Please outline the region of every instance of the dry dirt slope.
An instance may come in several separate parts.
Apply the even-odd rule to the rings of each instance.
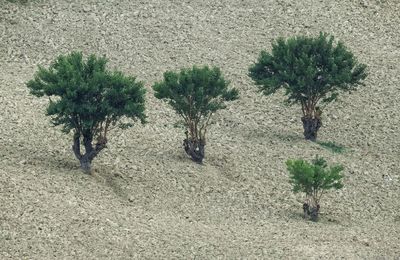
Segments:
[[[216,258],[327,258],[392,259],[400,257],[400,244],[399,121],[400,37],[399,33],[400,5],[397,0],[321,1],[304,0],[228,1],[129,1],[125,0],[79,1],[34,1],[23,6],[0,0],[0,259],[43,259]],[[147,110],[149,124],[113,134],[109,147],[95,162],[95,173],[91,176],[82,175],[70,149],[70,139],[51,127],[43,112],[48,100],[30,97],[24,83],[33,77],[37,64],[46,65],[59,54],[73,50],[108,55],[110,65],[145,81],[147,86],[160,79],[165,70],[200,64],[218,65],[241,92],[241,98],[216,116],[210,132],[205,165],[195,165],[184,155],[180,146],[184,134],[173,127],[176,117],[166,105],[155,100],[149,87]],[[324,114],[324,124],[319,140],[336,142],[348,148],[344,154],[334,154],[318,145],[302,140],[299,108],[283,106],[281,95],[266,98],[259,95],[246,75],[248,66],[255,61],[260,49],[269,49],[271,39],[301,34],[315,35],[320,31],[329,32],[344,42],[371,69],[366,87],[328,107]],[[304,222],[301,217],[301,196],[291,194],[284,163],[287,158],[311,158],[316,154],[324,155],[331,162],[346,165],[345,189],[327,195],[323,201],[321,221],[317,223]],[[381,174],[389,174],[393,180],[385,183]]]

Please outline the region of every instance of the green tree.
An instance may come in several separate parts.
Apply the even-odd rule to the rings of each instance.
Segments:
[[[142,82],[137,82],[135,78],[127,76],[117,71],[111,72],[106,69],[107,58],[90,55],[84,62],[82,53],[74,52],[65,56],[61,55],[46,69],[40,66],[33,79],[27,83],[30,93],[38,97],[48,96],[50,101],[46,115],[51,116],[51,120],[54,126],[62,125],[62,131],[66,133],[73,132],[73,144],[72,149],[82,168],[86,173],[90,173],[92,160],[106,147],[108,133],[114,126],[127,127],[133,123],[121,124],[120,119],[124,117],[145,122],[144,106],[145,102],[145,90]],[[85,149],[85,153],[81,152],[81,144]]]
[[[287,101],[290,105],[296,103],[301,104],[303,115],[301,119],[303,124],[305,139],[315,141],[317,137],[317,132],[322,125],[321,118],[322,109],[319,103],[326,104],[336,100],[340,91],[345,91],[349,92],[356,89],[357,86],[365,84],[361,81],[367,77],[366,69],[366,65],[358,63],[353,54],[346,48],[342,42],[334,43],[334,37],[322,33],[317,37],[312,37],[300,36],[287,39],[279,38],[276,42],[272,44],[272,53],[262,51],[257,62],[249,68],[249,75],[262,92],[266,95],[274,94],[278,89],[284,88],[287,96]]]
[[[326,161],[322,158],[317,157],[310,163],[303,160],[290,160],[286,161],[287,168],[289,172],[290,182],[293,186],[293,193],[304,192],[306,195],[306,202],[303,204],[304,216],[310,215],[312,220],[317,221],[320,207],[320,200],[325,191],[331,189],[340,189],[344,186],[341,181],[343,177],[341,173],[343,170],[343,166],[339,165],[328,168]]]
[[[186,152],[195,162],[202,163],[204,156],[204,147],[206,143],[206,134],[210,121],[211,116],[217,111],[226,107],[226,101],[231,101],[238,98],[238,90],[234,88],[228,89],[229,82],[224,79],[219,68],[215,67],[210,69],[209,67],[205,66],[201,68],[195,66],[190,69],[181,69],[180,73],[169,71],[164,73],[164,80],[153,85],[156,98],[166,100],[183,120],[185,128],[186,139],[184,139],[184,148]]]

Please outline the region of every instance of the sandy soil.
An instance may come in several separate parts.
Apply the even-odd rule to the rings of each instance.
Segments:
[[[318,1],[273,0],[177,1],[80,0],[51,1],[39,0],[19,5],[0,0],[0,259],[125,259],[134,258],[229,259],[296,258],[392,259],[400,257],[400,177],[399,166],[400,136],[399,96],[400,66],[400,2],[396,0]],[[148,124],[113,133],[108,147],[94,163],[95,170],[92,176],[84,175],[80,170],[71,150],[71,136],[64,136],[58,129],[52,128],[44,113],[48,100],[29,96],[25,83],[34,76],[38,64],[47,66],[57,55],[80,49],[85,53],[105,54],[110,60],[110,68],[117,68],[144,81],[149,89],[147,106]],[[285,107],[282,94],[263,98],[246,75],[248,66],[255,61],[261,48],[269,50],[272,39],[300,34],[315,35],[320,31],[329,32],[345,43],[370,70],[366,86],[326,108],[319,137],[321,141],[332,141],[347,148],[343,154],[333,153],[317,144],[303,141],[299,107]],[[177,117],[167,105],[154,99],[150,87],[153,82],[161,79],[165,70],[176,69],[194,64],[217,65],[241,92],[241,98],[216,115],[209,133],[205,164],[201,166],[189,161],[182,148],[183,132],[173,127]],[[302,196],[292,194],[284,161],[293,158],[312,159],[317,154],[326,157],[330,163],[342,163],[345,167],[345,187],[341,191],[331,192],[322,200],[321,220],[317,223],[304,221],[301,216]],[[382,175],[389,175],[391,180],[385,181]]]

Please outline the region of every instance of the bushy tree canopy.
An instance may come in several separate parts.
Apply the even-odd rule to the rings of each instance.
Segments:
[[[290,181],[293,185],[293,190],[295,193],[299,192],[303,192],[309,195],[317,194],[323,190],[334,189],[339,189],[343,187],[341,180],[344,176],[340,173],[345,169],[340,165],[334,166],[329,168],[325,159],[321,157],[319,159],[318,157],[312,161],[312,163],[302,160],[288,160],[286,163],[290,176]]]
[[[314,103],[314,108],[318,101],[330,102],[336,99],[339,91],[350,91],[356,89],[357,86],[363,85],[362,81],[367,76],[366,71],[366,65],[358,63],[354,56],[345,46],[341,41],[334,45],[334,37],[320,32],[319,37],[312,37],[300,36],[287,39],[279,38],[272,46],[272,52],[270,53],[263,51],[255,64],[249,68],[250,76],[266,95],[272,94],[282,87],[284,88],[288,97],[287,101],[290,103],[300,103],[306,108],[309,102]]]
[[[228,89],[229,82],[225,80],[219,68],[215,67],[211,69],[207,66],[200,68],[195,66],[190,69],[183,69],[178,73],[170,71],[164,73],[164,81],[154,84],[155,96],[159,99],[166,99],[175,111],[184,119],[198,119],[205,118],[218,110],[226,107],[224,101],[230,101],[238,98],[238,91],[235,89]]]

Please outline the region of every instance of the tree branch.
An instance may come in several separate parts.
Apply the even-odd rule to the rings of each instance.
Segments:
[[[79,160],[83,157],[82,156],[80,149],[80,133],[76,131],[74,134],[73,140],[73,144],[72,149],[77,159]]]

